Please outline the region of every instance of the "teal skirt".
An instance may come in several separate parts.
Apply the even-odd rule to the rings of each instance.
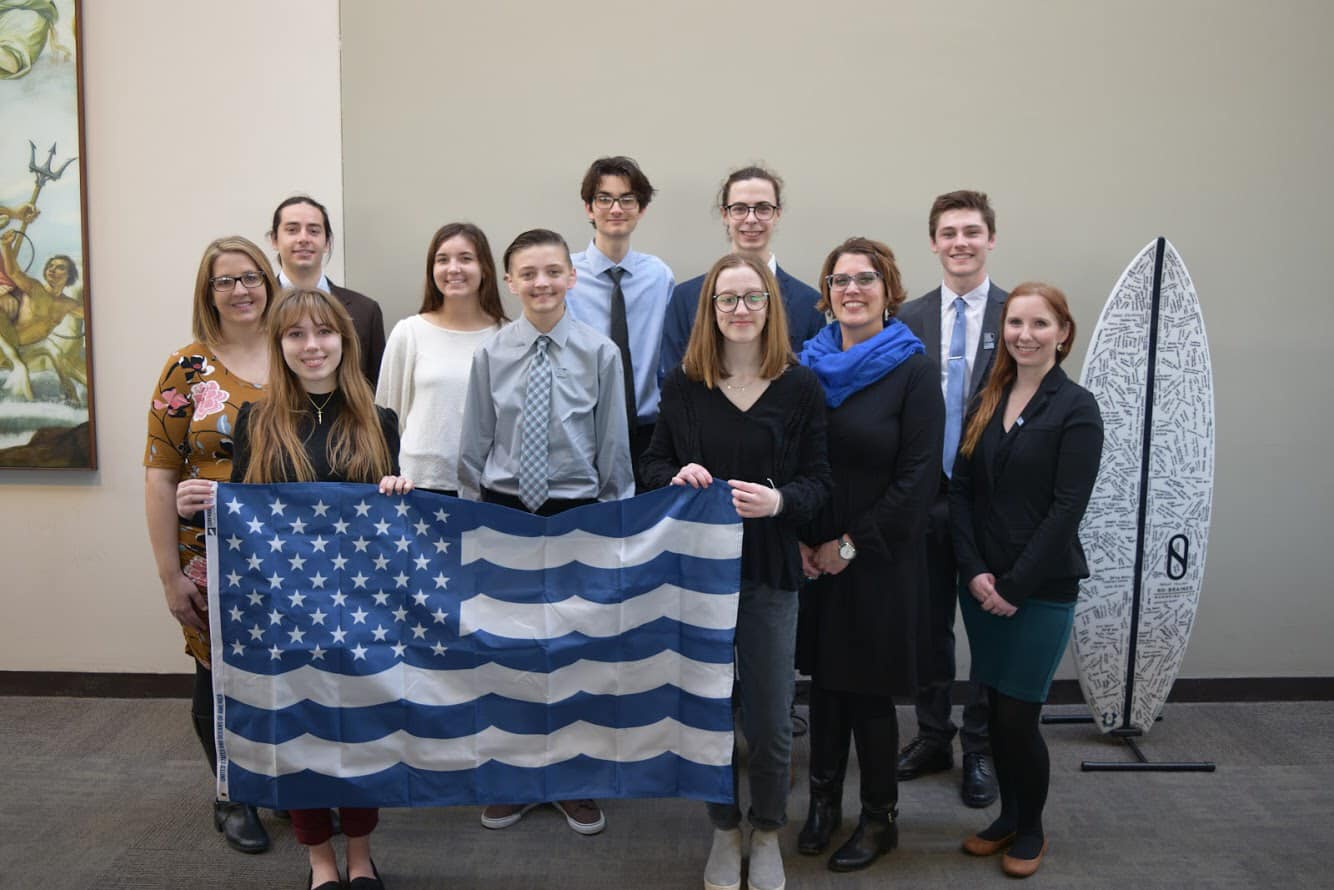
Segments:
[[[1074,604],[1030,599],[1022,603],[1012,617],[1001,617],[984,612],[965,586],[960,588],[960,602],[971,653],[971,680],[993,688],[1009,697],[1032,702],[1045,702],[1055,673],[1068,643],[1073,623]]]

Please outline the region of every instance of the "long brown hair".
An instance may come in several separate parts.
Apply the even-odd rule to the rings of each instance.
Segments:
[[[206,248],[198,267],[193,299],[192,322],[192,334],[196,340],[210,347],[216,347],[222,340],[221,320],[214,299],[211,281],[214,261],[225,253],[239,253],[251,260],[265,279],[266,303],[260,319],[266,319],[269,315],[278,291],[277,281],[268,259],[257,245],[244,237],[235,235],[214,240]]]
[[[959,448],[960,453],[967,457],[971,456],[985,429],[999,406],[1005,391],[1016,379],[1017,367],[1008,349],[1003,345],[998,349],[986,384],[977,397],[978,405],[969,422]],[[1068,334],[1058,345],[1054,360],[1059,365],[1068,354],[1076,333],[1076,325],[1063,292],[1054,286],[1040,282],[1024,282],[1013,288],[1004,307],[1000,321],[1002,341],[1011,303],[1016,297],[1039,296],[1046,301],[1056,318],[1058,325],[1068,325]]]
[[[316,481],[315,471],[307,455],[300,430],[301,422],[309,413],[310,399],[302,384],[285,360],[281,342],[287,330],[307,317],[317,324],[326,324],[338,331],[342,341],[342,357],[336,372],[336,386],[345,402],[330,430],[327,447],[328,464],[350,482],[376,482],[393,471],[394,455],[390,455],[375,406],[373,394],[360,369],[359,342],[350,316],[338,300],[321,290],[293,289],[283,291],[268,318],[269,358],[271,373],[268,396],[253,407],[250,422],[251,457],[243,482],[256,483],[286,481],[303,482]]]
[[[760,375],[766,379],[775,379],[795,362],[789,341],[785,311],[778,284],[767,264],[739,254],[728,254],[716,261],[705,277],[700,293],[694,322],[682,365],[689,379],[704,382],[708,388],[714,388],[723,377],[730,376],[730,371],[724,366],[722,356],[724,338],[716,319],[713,298],[719,274],[729,268],[748,267],[757,274],[769,296],[765,324],[762,334]]]
[[[435,256],[441,244],[454,237],[461,236],[471,241],[481,272],[481,279],[478,290],[478,298],[480,309],[498,324],[503,324],[509,321],[502,304],[499,291],[497,271],[489,242],[482,230],[474,224],[466,222],[454,222],[442,226],[433,236],[427,251],[424,296],[419,312],[424,313],[438,309],[444,304],[444,296],[436,285],[433,272],[435,263]]]

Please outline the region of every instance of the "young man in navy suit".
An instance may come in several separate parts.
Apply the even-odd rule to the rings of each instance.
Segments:
[[[962,799],[969,807],[985,807],[994,802],[998,794],[988,735],[986,701],[979,686],[970,683],[960,729],[952,722],[950,692],[955,676],[955,619],[958,591],[956,558],[951,538],[947,496],[949,479],[969,402],[984,383],[1000,340],[999,321],[1007,293],[990,281],[985,264],[995,244],[995,216],[985,193],[961,189],[937,197],[929,215],[930,246],[943,268],[942,286],[904,305],[898,315],[923,342],[929,355],[939,362],[947,415],[940,486],[931,508],[927,532],[928,610],[929,636],[919,642],[919,691],[916,703],[918,734],[900,753],[897,778],[904,781],[953,767],[952,738],[958,732],[963,753]]]
[[[782,213],[781,194],[783,182],[776,174],[760,166],[749,166],[734,171],[724,182],[719,195],[720,215],[728,234],[731,252],[749,256],[768,265],[777,280],[786,312],[790,339],[794,353],[799,353],[804,343],[825,326],[825,316],[814,308],[821,298],[816,290],[787,274],[778,264],[768,245]],[[700,275],[676,286],[669,305],[663,327],[659,380],[681,363],[689,338],[704,277]]]
[[[381,308],[376,301],[360,293],[331,283],[324,273],[324,265],[332,249],[332,230],[327,208],[309,196],[295,196],[282,201],[274,211],[269,238],[279,260],[279,284],[285,288],[294,287],[322,290],[337,298],[350,313],[361,349],[362,371],[372,388],[376,387],[385,344],[384,320]]]

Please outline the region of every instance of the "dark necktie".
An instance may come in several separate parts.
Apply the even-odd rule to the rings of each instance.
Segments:
[[[624,377],[626,410],[629,429],[634,429],[637,423],[637,414],[633,365],[630,348],[625,297],[621,285],[621,280],[626,270],[616,265],[607,271],[613,282],[610,307],[610,324],[609,337],[621,352]]]

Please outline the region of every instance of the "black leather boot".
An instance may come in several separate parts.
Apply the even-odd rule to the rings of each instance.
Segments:
[[[817,782],[812,778],[810,793],[810,801],[807,818],[798,836],[798,849],[801,854],[814,855],[822,853],[828,848],[832,834],[841,825],[841,777],[837,790],[817,786]]]
[[[863,810],[858,826],[852,835],[831,857],[828,863],[829,869],[836,872],[848,872],[863,869],[871,865],[882,855],[891,851],[897,846],[898,836],[895,810],[874,813]]]
[[[818,855],[828,848],[832,834],[842,824],[841,800],[851,735],[851,729],[844,704],[840,696],[823,691],[813,682],[810,692],[810,801],[807,818],[798,838],[798,851],[807,855]]]
[[[255,807],[239,803],[214,800],[214,824],[217,831],[224,833],[226,841],[232,848],[244,853],[261,853],[269,848],[270,840],[260,820]]]

